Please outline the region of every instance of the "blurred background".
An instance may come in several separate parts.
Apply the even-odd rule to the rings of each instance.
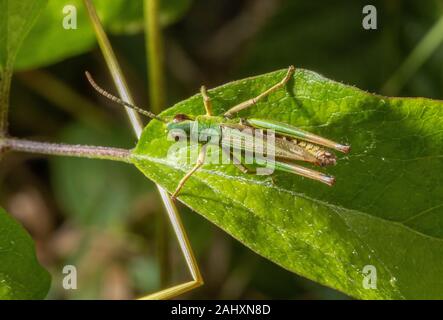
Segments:
[[[315,71],[335,80],[380,94],[439,98],[443,97],[443,50],[442,1],[432,0],[418,1],[386,0],[382,1],[236,0],[163,0],[161,20],[164,29],[164,43],[167,107],[196,93],[201,83],[212,87],[237,79],[285,68],[290,65]],[[8,154],[0,165],[0,203],[25,226],[35,240],[39,259],[54,277],[48,299],[130,299],[191,278],[167,222],[155,186],[133,167],[124,164],[80,159],[48,158],[25,154]],[[51,0],[26,40],[17,59],[17,71],[12,82],[10,125],[11,135],[44,140],[131,148],[137,143],[124,112],[96,94],[85,81],[84,70],[90,70],[104,87],[115,91],[80,1]],[[181,213],[205,280],[206,285],[180,298],[221,299],[349,299],[345,295],[288,272],[252,252],[196,213],[180,205]],[[96,4],[138,105],[149,106],[142,1],[96,0]],[[62,8],[69,3],[78,6],[78,30],[64,30]],[[65,290],[62,286],[64,265],[75,265],[78,271],[78,290]],[[362,8],[369,3],[377,8],[377,30],[364,30]]]

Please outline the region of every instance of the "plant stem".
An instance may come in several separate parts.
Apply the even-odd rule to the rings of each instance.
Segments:
[[[84,0],[85,5],[94,30],[96,34],[96,37],[114,83],[120,96],[123,100],[132,104],[135,104],[129,92],[128,86],[125,80],[124,76],[108,38],[104,30],[93,4],[90,0]],[[137,137],[139,138],[143,130],[143,125],[137,112],[129,108],[125,108],[133,129]]]
[[[84,145],[77,145],[53,143],[41,142],[15,138],[5,138],[0,140],[0,153],[8,151],[25,152],[29,153],[51,155],[76,157],[96,159],[101,159],[125,162],[130,164],[130,151],[126,149]]]
[[[174,202],[170,197],[167,191],[160,186],[156,185],[176,236],[182,253],[193,279],[191,282],[184,283],[171,288],[165,289],[154,295],[154,297],[168,298],[188,291],[202,285],[203,281],[190,243],[185,230],[179,213]],[[100,47],[105,58],[110,72],[119,92],[121,98],[129,102],[133,102],[119,65],[105,32],[104,31],[91,0],[84,0],[85,5],[94,28]],[[143,126],[137,114],[134,110],[127,108],[127,112],[134,130],[138,138],[142,135]],[[152,297],[150,294],[142,298],[147,299]]]
[[[8,121],[9,99],[9,94],[11,82],[12,74],[12,68],[9,66],[7,64],[0,74],[0,137],[4,137],[7,133],[8,127]]]
[[[439,46],[443,40],[443,15],[433,26],[417,45],[402,64],[388,80],[381,90],[382,93],[390,95],[396,95],[400,91],[410,78],[426,61]]]
[[[160,0],[144,0],[145,39],[148,61],[147,65],[148,69],[148,76],[150,99],[151,108],[153,112],[157,114],[161,112],[165,105],[165,88],[164,65],[163,45],[161,29],[159,21],[159,10]]]
[[[163,46],[161,28],[159,21],[159,10],[160,0],[144,0],[145,43],[148,61],[147,66],[150,100],[151,110],[158,115],[164,107],[165,103],[165,90]],[[159,216],[157,220],[156,236],[157,250],[157,256],[160,266],[160,280],[163,288],[168,282],[170,277],[169,248],[169,238],[167,225],[163,216]]]

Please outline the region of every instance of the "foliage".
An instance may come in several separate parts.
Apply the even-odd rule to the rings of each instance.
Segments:
[[[342,157],[336,167],[326,170],[337,177],[337,186],[330,188],[287,174],[276,174],[274,186],[269,179],[242,175],[232,166],[207,166],[190,181],[180,199],[240,241],[235,240],[184,206],[180,210],[207,284],[190,295],[195,298],[336,298],[345,298],[341,293],[297,276],[293,272],[361,298],[424,297],[441,297],[441,205],[438,201],[441,194],[441,139],[441,102],[422,99],[385,98],[335,83],[312,72],[299,69],[294,82],[242,116],[253,114],[282,120],[352,145],[350,157]],[[268,1],[164,0],[160,19],[165,28],[168,101],[173,103],[193,94],[202,82],[209,87],[255,74],[263,74],[255,79],[232,83],[210,92],[218,112],[253,95],[280,78],[279,73],[264,74],[293,64],[377,93],[438,20],[443,8],[439,1],[373,1],[378,13],[379,29],[370,31],[361,28],[361,9],[365,2],[332,0],[324,2],[282,0],[273,2],[274,14],[253,9]],[[49,163],[15,154],[3,158],[0,167],[0,199],[3,206],[27,225],[43,229],[32,234],[49,269],[53,271],[53,285],[48,298],[130,298],[159,289],[159,265],[155,258],[155,236],[160,208],[155,192],[146,179],[129,166],[81,159],[51,159]],[[91,103],[92,90],[85,82],[83,72],[92,68],[100,83],[113,92],[100,65],[93,34],[81,1],[52,0],[42,9],[47,1],[27,0],[0,0],[0,70],[2,111],[7,105],[13,64],[20,42],[24,41],[15,63],[16,71],[44,67],[43,72],[17,74],[12,88],[11,133],[18,136],[38,136],[51,141],[130,147],[135,144],[121,115],[117,113],[118,124],[110,123],[109,111]],[[143,20],[142,0],[93,0],[130,81],[131,91],[139,104],[146,105],[146,58],[142,33]],[[138,147],[138,165],[150,177],[172,190],[189,167],[173,163],[163,156],[166,146],[163,129],[153,122],[145,130],[144,138]],[[442,69],[443,47],[433,43],[435,50],[410,79],[402,79],[406,85],[398,94],[442,98],[443,73]],[[46,272],[34,261],[41,282],[10,267],[7,271],[16,282],[8,284],[17,298],[31,298],[19,292],[22,281],[35,284],[33,298],[44,298],[48,285]],[[79,289],[70,292],[63,289],[61,267],[66,264],[79,266]],[[367,264],[374,264],[379,270],[379,291],[363,290],[361,269]],[[173,245],[166,253],[174,257],[170,271],[173,284],[189,276],[177,249]],[[78,10],[78,30],[63,30],[63,6],[74,3]],[[179,111],[202,114],[201,97],[197,96],[181,102],[165,113],[172,114]],[[13,259],[33,257],[32,241],[25,236],[27,245],[19,248],[20,255],[0,255],[0,268]],[[80,125],[84,119],[106,125],[99,131]],[[26,197],[26,206],[16,206],[15,197],[23,198],[32,187],[36,198]],[[1,212],[0,228],[14,224],[7,215]],[[33,76],[40,85],[38,89],[22,80]],[[43,13],[27,38],[27,33],[41,10]],[[31,210],[38,219],[22,214],[21,208]],[[60,83],[84,99],[61,90]],[[54,81],[47,81],[41,74],[51,75]],[[275,209],[268,208],[275,196]],[[215,49],[219,55],[211,55],[209,49]]]
[[[50,287],[51,278],[48,272],[38,263],[33,242],[31,238],[19,223],[18,223],[6,212],[0,207],[0,299],[44,299]]]
[[[19,48],[23,40],[29,31],[39,13],[46,3],[45,0],[14,1],[6,0],[0,1],[0,132],[2,135],[6,132],[9,101],[9,95],[10,83],[12,75],[14,62]]]
[[[86,52],[92,49],[96,43],[96,38],[85,9],[82,0],[67,1],[63,0],[54,0],[49,2],[46,8],[40,16],[36,24],[23,44],[16,62],[16,69],[28,69],[48,65]],[[116,34],[131,34],[142,31],[143,26],[143,0],[134,0],[130,1],[120,0],[96,0],[94,2],[101,20],[108,30]],[[161,21],[166,25],[170,24],[179,19],[189,7],[191,0],[173,0],[168,2],[162,8]],[[77,17],[77,29],[67,30],[63,28],[63,19],[69,15],[63,12],[63,8],[68,5],[75,6]]]
[[[250,110],[241,113],[242,118],[250,115],[278,120],[301,127],[332,139],[349,143],[352,147],[351,155],[340,158],[337,166],[327,171],[337,177],[337,184],[331,188],[298,176],[277,173],[274,182],[267,177],[241,174],[233,165],[228,166],[208,164],[189,181],[180,197],[182,201],[255,251],[285,268],[358,298],[442,298],[443,282],[437,280],[442,271],[439,261],[443,258],[442,206],[441,202],[443,162],[441,156],[442,144],[443,110],[441,102],[418,98],[390,98],[373,95],[329,80],[313,72],[299,69],[285,91],[276,93]],[[182,149],[176,154],[167,154],[172,142],[167,140],[164,125],[154,120],[145,130],[133,156],[134,162],[149,178],[173,191],[183,174],[192,167],[176,161],[175,156],[186,157],[186,148]],[[280,71],[227,84],[210,91],[216,113],[221,114],[229,107],[256,95],[280,80],[286,71]],[[179,103],[163,113],[169,115],[180,113],[195,115],[204,113],[201,96],[197,95]],[[365,265],[374,265],[377,269],[377,290],[367,290],[362,286],[363,276],[362,271]]]

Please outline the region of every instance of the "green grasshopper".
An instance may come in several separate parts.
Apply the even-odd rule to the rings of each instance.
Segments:
[[[275,134],[273,149],[275,156],[274,166],[276,170],[295,174],[321,182],[330,186],[334,185],[335,177],[295,164],[296,161],[306,162],[320,166],[336,165],[336,156],[324,147],[346,153],[350,152],[350,146],[341,144],[281,122],[256,118],[238,119],[232,118],[238,112],[255,105],[259,101],[279,89],[284,87],[293,76],[295,68],[290,66],[285,76],[281,81],[257,96],[241,103],[231,108],[221,116],[214,116],[212,110],[212,103],[205,86],[200,87],[206,114],[204,115],[193,116],[182,114],[177,114],[169,119],[163,118],[132,104],[126,102],[114,96],[97,85],[88,72],[86,74],[88,80],[94,89],[107,98],[121,105],[131,108],[148,117],[165,123],[167,132],[180,130],[190,134],[193,123],[198,123],[200,128],[210,128],[216,131],[221,138],[219,142],[221,149],[234,159],[233,163],[244,173],[254,173],[254,169],[246,167],[240,159],[235,158],[230,150],[230,146],[224,137],[235,136],[238,130],[248,129],[255,142],[265,144],[266,141],[257,141],[257,137],[262,136],[264,130],[273,130]],[[202,145],[195,165],[181,180],[170,198],[175,199],[187,181],[205,162],[207,140],[198,142]],[[247,151],[253,147],[241,143],[235,144],[231,148]]]

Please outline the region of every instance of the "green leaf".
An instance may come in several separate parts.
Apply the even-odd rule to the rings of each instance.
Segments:
[[[356,88],[332,81],[310,71],[298,69],[285,90],[280,90],[255,106],[240,113],[241,117],[255,116],[282,121],[352,146],[349,156],[340,156],[337,166],[323,170],[337,177],[337,183],[333,188],[292,174],[276,173],[273,181],[268,177],[242,174],[232,165],[205,165],[186,184],[179,199],[257,253],[291,271],[355,297],[368,299],[421,298],[442,299],[443,294],[443,204],[441,197],[443,190],[443,102],[420,98],[388,98],[367,93]],[[146,127],[133,155],[133,162],[148,177],[172,192],[184,174],[192,166],[179,163],[167,155],[172,142],[167,140],[164,124],[154,120]],[[278,71],[269,74],[230,83],[210,91],[215,114],[221,114],[230,107],[260,93],[282,79],[286,71]],[[196,95],[165,111],[163,115],[182,113],[194,115],[205,114],[201,97]],[[377,290],[363,288],[363,271],[366,265],[375,265],[377,273]]]
[[[95,35],[88,17],[82,0],[51,0],[29,35],[25,40],[16,61],[16,69],[29,69],[49,65],[86,52],[92,49],[96,43]],[[94,4],[105,28],[114,34],[139,32],[143,30],[143,0],[95,0]],[[178,20],[188,9],[190,0],[168,0],[168,4],[162,12],[164,25],[170,24]],[[77,29],[64,29],[62,20],[70,14],[62,12],[66,5],[75,6],[77,17]]]
[[[49,289],[50,283],[50,275],[38,264],[35,254],[34,246],[32,240],[25,230],[0,207],[0,299],[41,299],[45,297]],[[42,8],[46,5],[46,0],[26,0],[22,1],[0,0],[0,127],[0,131],[6,131],[7,118],[9,101],[9,91],[14,62],[18,49]]]
[[[6,132],[9,98],[9,92],[14,62],[19,48],[22,42],[41,10],[46,5],[46,0],[25,0],[21,1],[5,0],[0,0],[0,131]]]
[[[0,300],[9,299],[41,299],[45,298],[49,290],[51,280],[48,272],[38,263],[35,252],[34,244],[31,237],[27,233],[20,224],[15,221],[7,212],[0,208]]]
[[[34,22],[40,11],[45,5],[47,1],[45,0],[26,0],[22,1],[2,0],[0,2],[0,65],[2,69],[12,65],[13,61],[24,38]]]

